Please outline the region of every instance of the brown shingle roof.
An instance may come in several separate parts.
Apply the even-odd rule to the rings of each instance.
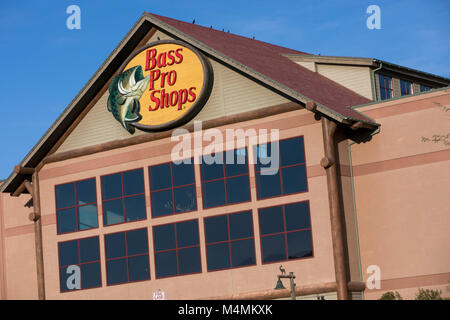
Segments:
[[[282,54],[308,54],[303,52],[232,34],[193,24],[154,14],[148,14],[159,20],[230,58],[267,77],[299,93],[308,99],[317,102],[345,118],[372,122],[374,121],[351,109],[350,107],[370,102],[372,101],[317,73],[310,70],[292,61]]]

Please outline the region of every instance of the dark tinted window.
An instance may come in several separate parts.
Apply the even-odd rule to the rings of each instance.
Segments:
[[[82,205],[91,203],[95,203],[97,202],[96,197],[96,192],[95,179],[91,179],[82,181],[76,183],[77,199],[77,203],[78,205]]]
[[[254,156],[256,157],[255,166],[255,170],[258,171],[265,170],[263,169],[269,170],[271,163],[272,159],[279,158],[279,145],[278,141],[274,141],[276,142],[258,145],[254,147]]]
[[[68,184],[60,185],[55,187],[56,199],[56,203],[57,209],[71,207],[75,206],[76,201],[75,198],[75,185],[74,183],[70,183]]]
[[[141,220],[146,219],[146,212],[145,195],[143,173],[143,169],[133,170],[101,177],[103,208],[103,217],[104,225],[111,225],[126,222]]]
[[[174,249],[176,248],[175,233],[175,224],[167,224],[169,225],[165,225],[154,227],[153,228],[154,243],[155,249],[156,251],[160,251]]]
[[[98,261],[100,260],[99,251],[99,238],[97,237],[90,237],[92,238],[87,238],[79,240],[79,246],[80,262],[83,263],[93,261]]]
[[[301,229],[305,229],[310,228],[310,219],[309,202],[301,202],[285,205],[284,208],[286,223],[286,227],[287,231],[291,231]]]
[[[280,205],[275,207],[272,207],[260,209],[259,210],[260,231],[262,235],[270,234],[275,233],[279,233],[284,231],[283,209]]]
[[[228,231],[228,225],[227,221],[228,217],[224,215],[204,219],[206,242],[211,243],[229,240]]]
[[[150,274],[148,250],[148,237],[147,228],[105,235],[105,240],[107,275],[107,281],[108,285],[130,282],[150,279]]]
[[[172,187],[171,174],[172,176],[171,168],[171,164],[169,163],[165,163],[167,164],[162,164],[150,167],[149,169],[150,181],[150,187],[152,191],[170,188]]]
[[[127,251],[127,255],[135,255],[148,253],[148,240],[147,229],[140,229],[138,230],[128,231],[126,234]]]
[[[171,188],[170,190],[166,190],[154,192],[151,193],[151,198],[152,216],[155,217],[163,216],[172,214],[174,212],[173,199],[173,194]]]
[[[57,229],[59,234],[64,233],[70,232],[77,231],[77,219],[76,208],[71,208],[67,209],[59,210],[57,212]]]
[[[231,252],[232,267],[239,267],[251,265],[256,265],[254,243],[254,238],[250,239],[246,239],[238,241],[234,241],[230,242]]]
[[[176,186],[190,185],[195,182],[194,169],[194,167],[192,163],[190,164],[186,164],[182,162],[179,164],[172,164],[173,180],[173,184],[176,188]]]
[[[135,196],[124,198],[124,211],[126,214],[126,220],[127,222],[145,219],[146,215],[145,205],[145,198],[144,194],[143,194]]]
[[[158,217],[178,213],[193,211],[197,209],[195,181],[194,166],[191,158],[188,163],[180,162],[179,164],[171,163],[156,165],[149,168],[151,196],[152,217]]]
[[[100,262],[94,262],[96,263],[91,263],[81,264],[80,266],[82,278],[81,276],[81,288],[88,288],[101,287],[101,275]]]
[[[58,243],[59,266],[60,280],[60,288],[61,292],[71,291],[72,290],[92,288],[101,286],[100,256],[99,247],[99,237],[91,237],[82,239],[63,242]],[[71,266],[75,266],[79,268],[80,274],[80,288],[74,287],[72,286],[76,284],[75,277],[76,269],[71,271]]]
[[[411,82],[404,80],[400,80],[400,85],[401,93],[402,97],[404,95],[408,95],[413,93],[413,84]]]
[[[379,74],[380,97],[382,101],[383,100],[393,98],[392,78]]]
[[[121,233],[117,233],[106,235],[105,236],[106,259],[110,259],[115,258],[122,257],[126,256],[126,251],[125,234],[126,233],[122,232]]]
[[[256,183],[258,199],[262,199],[296,193],[307,191],[307,181],[305,157],[304,144],[304,137],[295,137],[263,145],[255,146],[254,150],[256,158],[255,165]],[[278,161],[280,167],[276,169],[276,163],[271,161]]]
[[[58,234],[71,232],[95,228],[98,226],[96,193],[95,178],[86,180],[55,186],[57,225],[57,230]]]
[[[102,198],[103,200],[107,200],[116,198],[120,198],[122,195],[122,175],[119,173],[115,174],[114,174],[101,177],[102,193]]]
[[[252,265],[256,263],[255,259],[252,215],[251,211],[243,212],[217,216],[204,219],[207,254],[208,271],[212,271],[217,270]]]
[[[280,234],[278,235],[274,235],[262,237],[261,241],[262,259],[263,263],[279,261],[286,260],[286,243],[284,234]]]
[[[225,185],[225,181],[221,179],[216,181],[206,182],[202,182],[203,206],[205,208],[209,208],[214,207],[221,206],[226,204]]]
[[[423,92],[431,90],[431,87],[424,85],[421,84],[420,87],[420,92]]]
[[[115,199],[117,200],[104,201],[103,204],[103,214],[104,224],[107,225],[115,224],[124,222],[124,212],[123,203],[122,199]]]
[[[290,194],[307,190],[306,166],[304,165],[293,166],[284,168],[281,168],[282,178],[282,186],[283,194]]]
[[[178,213],[186,212],[196,210],[196,192],[195,185],[191,185],[178,188],[174,188],[173,192],[174,200],[174,204],[175,212]]]
[[[275,171],[273,170],[268,170],[263,173],[256,173],[256,184],[257,188],[258,198],[261,199],[278,196],[282,194],[280,179],[280,170]]]
[[[305,162],[305,156],[303,146],[304,146],[303,137],[294,137],[296,138],[287,139],[279,141],[279,145],[281,165],[283,167],[287,166],[294,165]]]
[[[156,276],[158,278],[201,272],[201,264],[199,240],[198,227],[198,220],[191,220],[172,224],[162,225],[153,227],[153,236],[155,252]]]
[[[123,173],[123,181],[124,195],[126,196],[139,194],[143,194],[144,192],[144,187],[143,172],[142,168],[137,170],[129,171]]]
[[[309,201],[294,203],[286,205],[259,209],[259,218],[261,242],[262,258],[263,263],[308,257],[313,255],[310,216]]]
[[[203,205],[204,208],[210,208],[225,205],[250,201],[250,193],[248,169],[248,164],[247,160],[246,149],[238,149],[214,154],[219,163],[208,163],[212,159],[209,159],[210,155],[203,156],[201,166]]]

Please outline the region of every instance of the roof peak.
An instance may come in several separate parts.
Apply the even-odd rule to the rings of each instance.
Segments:
[[[246,41],[250,41],[258,43],[261,45],[263,45],[274,48],[277,48],[283,51],[289,51],[291,52],[282,54],[296,54],[311,55],[308,53],[294,49],[278,45],[264,41],[252,38],[237,34],[227,31],[216,29],[194,23],[176,19],[169,17],[160,15],[145,11],[144,14],[149,15],[167,24],[171,25],[170,22],[187,26],[194,28],[197,28],[206,32],[210,32],[227,37],[237,38]]]

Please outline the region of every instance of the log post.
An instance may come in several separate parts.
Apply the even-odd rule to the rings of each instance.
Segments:
[[[331,228],[335,274],[337,286],[337,292],[338,300],[348,300],[348,292],[346,266],[345,261],[345,244],[343,230],[343,225],[341,208],[339,198],[339,190],[337,166],[340,164],[336,162],[336,150],[335,133],[337,126],[337,124],[326,117],[322,117],[322,128],[324,144],[325,157],[322,159],[321,164],[326,171],[328,191],[330,212]]]
[[[42,224],[40,202],[39,183],[37,173],[38,172],[34,172],[32,176],[32,190],[34,213],[33,219],[34,223],[35,237],[36,262],[37,272],[38,296],[39,300],[45,300],[45,286],[44,267],[43,252],[42,229]]]

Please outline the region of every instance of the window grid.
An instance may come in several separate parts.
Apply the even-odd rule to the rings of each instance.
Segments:
[[[392,78],[383,75],[379,75],[380,85],[381,96],[381,100],[383,100],[393,98]]]
[[[206,242],[206,230],[205,233],[205,242],[206,250],[209,245],[213,245],[225,243],[228,243],[228,249],[230,260],[230,266],[228,267],[211,270],[208,270],[208,272],[212,272],[224,270],[240,268],[245,267],[252,266],[256,265],[256,258],[255,260],[255,264],[248,265],[236,267],[233,267],[231,244],[232,242],[236,242],[244,240],[248,240],[252,239],[254,245],[254,234],[253,232],[253,236],[235,239],[231,239],[230,226],[230,221],[229,223],[230,215],[232,214],[226,214],[224,215],[227,217],[227,220],[228,240],[219,241],[213,242]],[[240,212],[232,213],[233,214],[237,214],[242,213],[248,211],[244,211]],[[207,218],[217,217],[222,215],[214,215],[216,216],[209,217]],[[253,229],[253,216],[252,218],[252,231]]]
[[[61,184],[55,186],[55,190],[56,190],[56,187],[68,184],[73,184],[74,186],[75,201],[75,205],[66,207],[58,208],[56,202],[56,196],[55,197],[55,202],[56,212],[57,218],[60,213],[60,212],[66,210],[75,208],[76,225],[77,229],[73,231],[65,232],[61,232],[57,230],[57,234],[66,234],[98,228],[98,210],[97,201],[80,205],[76,204],[78,203],[77,188],[77,183],[94,179],[94,183],[96,178],[89,178],[87,179],[81,180],[68,183]],[[97,216],[97,226],[95,227],[80,230],[79,212],[79,208],[82,207],[88,206],[90,205],[94,205],[96,206]],[[95,182],[94,184],[95,186],[95,194],[97,194],[97,187]],[[57,224],[57,229],[60,229],[58,227],[58,222]],[[55,196],[57,192],[55,191]]]
[[[402,96],[405,95],[413,94],[414,92],[413,87],[413,83],[409,81],[404,80],[400,80],[401,94]]]
[[[305,165],[305,171],[306,169],[306,156],[304,142],[304,136],[300,136],[296,137],[292,137],[284,139],[278,140],[278,143],[285,140],[293,139],[302,138],[303,142],[303,153],[305,156],[305,161],[303,162],[290,165],[282,166],[281,163],[281,157],[280,144],[278,150],[278,157],[279,169],[278,167],[279,172],[280,184],[281,193],[282,194],[268,197],[261,197],[257,187],[257,199],[262,200],[294,194],[308,192],[309,188],[308,183],[308,176],[306,173],[306,190],[298,192],[292,193],[285,193],[283,185],[283,178],[282,169]],[[255,183],[256,181],[256,176],[262,172],[267,171],[272,171],[275,169],[265,168],[258,170],[256,168],[256,163],[255,166]],[[261,145],[257,145],[257,152],[259,153],[258,147]],[[272,142],[267,142],[267,145],[273,143]],[[255,156],[258,157],[258,154]]]
[[[420,92],[424,92],[432,90],[431,89],[431,87],[429,86],[425,86],[427,85],[420,84]]]
[[[125,256],[118,257],[112,258],[106,258],[106,238],[104,242],[105,248],[105,269],[108,273],[107,264],[110,261],[124,259],[126,260],[127,274],[127,282],[123,282],[110,284],[107,283],[108,286],[121,285],[121,284],[137,282],[150,280],[150,276],[148,279],[140,280],[134,280],[130,281],[129,266],[129,258],[140,256],[147,256],[148,261],[149,259],[149,254],[148,250],[147,253],[142,253],[138,254],[128,255],[127,233],[131,231],[139,230],[141,229],[134,229],[130,230],[107,234],[105,236],[109,235],[116,234],[124,233],[125,245]],[[150,270],[150,260],[149,262],[149,272]]]
[[[314,253],[311,257],[303,257],[299,258],[289,259],[288,248],[288,241],[287,236],[291,233],[305,231],[310,231],[312,236],[312,232],[311,223],[309,228],[298,229],[287,231],[285,209],[286,205],[281,205],[282,209],[283,217],[283,227],[284,231],[275,233],[265,234],[263,235],[260,231],[260,242],[261,254],[262,264],[267,264],[274,263],[282,261],[295,260],[309,258],[313,257]],[[284,235],[285,249],[286,258],[282,260],[273,261],[265,262],[263,260],[263,254],[262,250],[263,250],[262,242],[263,238],[277,235]],[[259,211],[261,209],[272,208],[270,207],[263,208],[258,208],[258,215],[260,220],[261,214]],[[309,215],[309,220],[311,222],[310,207],[308,211]],[[313,244],[311,240],[312,246],[312,252],[314,252]],[[296,204],[294,203],[288,203],[291,204]],[[272,207],[277,207],[276,205]],[[306,202],[310,201],[303,201]]]
[[[63,243],[76,241],[77,243],[78,263],[74,265],[76,265],[80,267],[83,265],[98,263],[102,264],[101,263],[101,255],[99,251],[99,260],[95,260],[87,262],[80,262],[81,260],[80,247],[80,240],[88,239],[92,238],[96,238],[96,236],[93,237],[91,237],[73,240],[63,241],[58,243],[58,262],[60,258],[60,256],[59,243]],[[63,293],[75,291],[85,290],[89,289],[102,287],[101,271],[100,273],[100,285],[95,287],[83,288],[71,290],[67,290],[63,291],[61,285],[61,278],[60,281],[60,293]],[[67,267],[71,265],[62,265],[64,266],[59,266],[59,270],[61,274],[61,269],[62,269]],[[82,283],[83,277],[82,273],[80,271],[80,283]],[[60,273],[58,277],[61,277]]]
[[[189,184],[174,186],[173,171],[173,162],[165,162],[167,163],[163,163],[154,165],[155,166],[163,165],[168,163],[169,165],[170,163],[171,181],[171,187],[162,189],[152,190],[151,183],[150,181],[150,198],[153,193],[156,193],[171,190],[172,198],[172,213],[166,215],[156,216],[153,215],[153,209],[152,212],[152,218],[156,218],[163,217],[176,214],[181,214],[195,211],[198,209],[197,205],[195,209],[187,211],[176,212],[175,203],[175,189],[179,189],[185,187],[194,186],[194,191],[195,193],[194,198],[196,202],[197,197],[197,193],[195,179],[195,170],[194,173],[194,182]],[[151,174],[150,172],[150,168],[154,166],[150,166],[149,169],[149,178]]]
[[[248,155],[247,148],[243,148],[245,149],[246,164],[247,168],[247,173],[229,176],[226,175],[226,164],[224,158],[227,152],[232,151],[232,150],[226,150],[222,151],[222,168],[223,176],[222,178],[218,178],[207,180],[203,180],[202,176],[202,172],[200,173],[201,179],[201,185],[203,190],[203,184],[206,183],[218,181],[224,181],[225,201],[224,205],[209,206],[203,209],[208,209],[221,207],[223,206],[232,205],[240,203],[249,202],[251,201],[251,191],[250,194],[250,199],[245,201],[235,202],[230,203],[228,199],[227,184],[227,180],[231,180],[232,178],[236,178],[240,177],[247,176],[249,181],[249,189],[250,187],[250,177],[249,172]],[[203,161],[202,160],[200,167],[201,171],[202,164],[203,166]],[[235,152],[240,149],[233,149],[234,153]],[[205,201],[202,196],[203,203]]]
[[[129,222],[141,221],[147,219],[147,215],[146,208],[145,209],[145,217],[142,219],[127,221],[127,216],[125,204],[125,199],[144,195],[144,200],[145,202],[145,185],[144,188],[144,192],[130,195],[125,195],[124,188],[124,173],[134,171],[140,169],[132,169],[130,170],[124,171],[119,173],[115,173],[107,175],[107,176],[111,175],[120,174],[121,178],[121,190],[122,194],[120,197],[116,197],[108,199],[102,199],[102,203],[110,202],[112,201],[121,199],[124,220],[123,222],[107,224],[105,220],[106,215],[104,211],[105,209],[103,204],[103,224],[104,226],[108,226],[117,225]]]
[[[176,258],[177,264],[177,274],[175,275],[161,276],[160,277],[156,276],[156,278],[160,279],[162,278],[166,278],[183,275],[189,275],[187,274],[180,274],[179,267],[179,260],[178,251],[183,249],[196,248],[198,247],[200,251],[200,258],[201,256],[200,243],[200,239],[198,239],[198,245],[194,245],[188,246],[178,247],[177,230],[177,225],[180,223],[192,221],[194,220],[186,220],[178,222],[166,224],[164,225],[158,225],[154,227],[156,227],[174,224],[175,249],[170,249],[156,250],[156,247],[154,242],[153,244],[154,246],[155,258],[158,253],[171,252],[175,251]],[[193,272],[196,273],[201,273],[202,271],[198,272]],[[201,266],[201,260],[200,262],[200,268]],[[156,266],[155,268],[155,273],[156,271]],[[197,227],[198,229],[198,225],[197,223]]]

